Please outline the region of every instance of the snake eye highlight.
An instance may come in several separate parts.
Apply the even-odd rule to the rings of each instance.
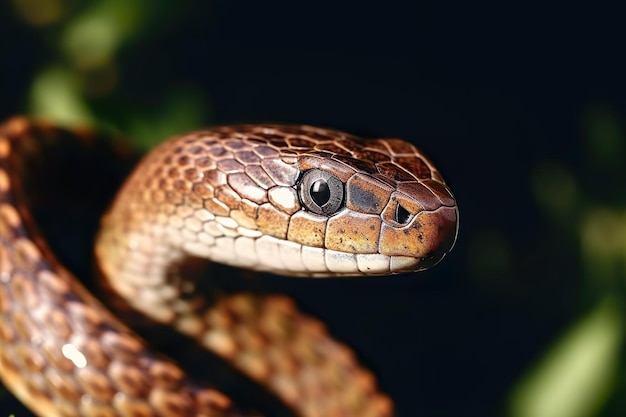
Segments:
[[[395,214],[395,221],[400,224],[406,224],[411,220],[412,216],[409,211],[399,204],[397,204]]]
[[[329,216],[335,213],[342,207],[344,199],[344,184],[336,177],[324,171],[313,169],[305,172],[302,177],[299,188],[299,195],[302,205],[307,209],[317,214]]]
[[[309,191],[312,199],[317,205],[321,207],[325,204],[330,200],[331,194],[328,184],[325,180],[317,179],[311,186]]]

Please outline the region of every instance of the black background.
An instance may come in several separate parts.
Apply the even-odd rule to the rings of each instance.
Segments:
[[[362,281],[308,283],[296,294],[306,307],[328,320],[334,332],[357,349],[364,362],[376,372],[385,391],[395,400],[399,416],[496,416],[504,414],[507,396],[513,384],[567,324],[590,305],[579,285],[577,243],[560,239],[535,204],[529,177],[534,167],[545,161],[561,161],[576,173],[584,156],[581,141],[581,118],[587,108],[598,103],[624,109],[624,16],[617,7],[564,3],[557,5],[500,2],[320,1],[315,2],[230,0],[217,3],[191,1],[177,17],[151,37],[123,50],[122,102],[129,107],[157,101],[161,87],[181,83],[199,90],[210,99],[212,124],[242,121],[280,121],[318,124],[364,134],[402,137],[419,145],[436,163],[458,199],[462,225],[456,248],[441,265],[423,274]],[[0,52],[0,117],[24,111],[26,93],[33,74],[48,59],[46,39],[17,20],[6,6],[2,6]],[[484,276],[470,268],[484,232],[503,235],[512,249],[510,262],[504,273]]]

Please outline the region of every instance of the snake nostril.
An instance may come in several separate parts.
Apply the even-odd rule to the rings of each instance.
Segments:
[[[395,215],[395,219],[397,223],[402,224],[407,224],[410,220],[412,217],[411,213],[401,205],[399,203],[396,207]]]

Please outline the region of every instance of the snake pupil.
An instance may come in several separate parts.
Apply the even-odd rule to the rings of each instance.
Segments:
[[[311,197],[316,204],[321,207],[329,201],[331,194],[329,187],[326,181],[322,179],[319,179],[311,185],[310,190]]]
[[[408,210],[407,210],[402,206],[399,203],[396,208],[396,221],[401,224],[405,224],[410,220],[411,216],[411,215]]]
[[[304,172],[300,180],[299,193],[299,197],[303,207],[317,214],[327,216],[331,216],[338,212],[342,207],[345,193],[344,187],[344,183],[336,177],[329,173],[318,169],[311,169]]]

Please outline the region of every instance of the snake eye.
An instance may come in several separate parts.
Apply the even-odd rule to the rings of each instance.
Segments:
[[[402,224],[406,224],[411,220],[412,216],[409,211],[399,204],[397,204],[395,214],[395,219],[397,223]]]
[[[302,177],[299,188],[299,195],[303,206],[314,213],[328,216],[333,214],[341,208],[344,198],[344,184],[336,177],[324,171],[312,169],[305,172]]]

